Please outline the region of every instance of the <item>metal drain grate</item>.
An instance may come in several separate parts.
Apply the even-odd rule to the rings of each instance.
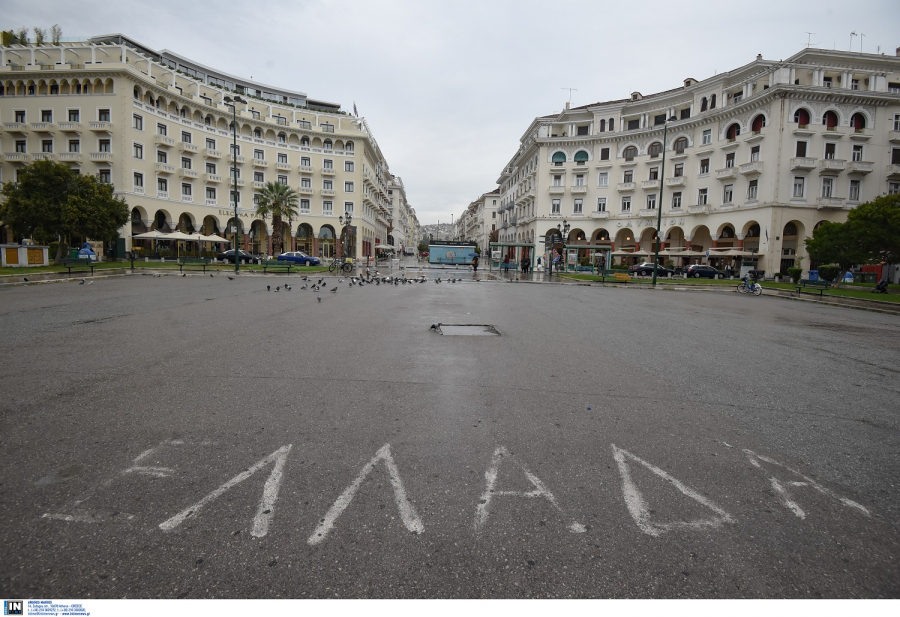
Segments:
[[[495,327],[488,325],[460,324],[442,324],[437,328],[441,335],[459,336],[499,336],[500,334]]]

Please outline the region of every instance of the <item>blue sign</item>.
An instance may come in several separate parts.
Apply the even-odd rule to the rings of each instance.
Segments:
[[[473,246],[468,246],[462,245],[458,246],[436,245],[429,245],[429,263],[434,264],[467,265],[471,264],[476,254]]]

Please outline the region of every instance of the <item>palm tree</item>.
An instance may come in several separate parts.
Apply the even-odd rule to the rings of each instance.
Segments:
[[[298,192],[284,183],[268,182],[259,195],[256,214],[258,218],[272,217],[273,252],[277,255],[283,252],[282,219],[286,217],[289,218],[300,217],[297,209],[298,201]]]

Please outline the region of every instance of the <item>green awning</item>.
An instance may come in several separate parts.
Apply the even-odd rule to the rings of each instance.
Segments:
[[[552,162],[566,162],[566,156],[564,152],[557,152],[555,153],[554,153],[552,158]]]

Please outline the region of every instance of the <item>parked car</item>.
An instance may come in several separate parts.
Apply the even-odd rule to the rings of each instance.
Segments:
[[[628,272],[632,275],[639,275],[652,276],[654,269],[654,264],[651,262],[644,262],[639,264],[629,267]],[[657,269],[657,277],[663,276],[661,277],[669,276],[670,274],[674,274],[674,270],[666,268],[658,264]]]
[[[235,263],[235,253],[234,249],[231,249],[217,254],[216,258],[227,263]],[[244,250],[239,250],[239,256],[240,262],[244,264],[256,261],[260,258]]]
[[[725,272],[718,270],[708,265],[696,264],[688,267],[686,272],[688,277],[699,278],[703,277],[712,279],[725,278]]]
[[[319,258],[310,256],[301,251],[294,251],[292,252],[287,252],[280,254],[276,259],[280,261],[290,261],[302,266],[315,266],[320,265],[321,261]]]

